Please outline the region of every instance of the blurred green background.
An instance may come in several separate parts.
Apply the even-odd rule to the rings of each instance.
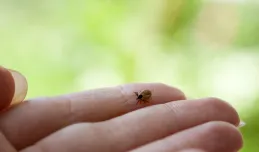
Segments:
[[[27,77],[29,85],[28,98],[40,96],[50,96],[100,87],[112,86],[124,83],[137,82],[161,82],[181,88],[190,98],[197,98],[207,96],[213,96],[221,98],[232,104],[239,111],[241,118],[248,124],[242,130],[244,138],[244,147],[242,152],[259,151],[258,137],[259,117],[259,64],[259,2],[255,0],[205,0],[90,0],[25,0],[21,1],[13,0],[0,0],[0,60],[2,65],[19,71]]]

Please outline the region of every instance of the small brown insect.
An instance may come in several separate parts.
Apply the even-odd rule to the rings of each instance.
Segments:
[[[138,101],[137,104],[142,102],[141,101],[145,102],[143,103],[147,103],[151,100],[152,92],[149,90],[143,90],[142,92],[138,93],[139,92],[134,92],[137,97],[136,100]]]

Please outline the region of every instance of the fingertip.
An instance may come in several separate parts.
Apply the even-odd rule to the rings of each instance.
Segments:
[[[13,70],[9,69],[9,70],[11,73],[15,83],[15,90],[14,95],[12,100],[11,105],[14,105],[19,103],[23,101],[25,98],[27,94],[28,89],[28,85],[27,80],[20,72]]]
[[[15,85],[14,80],[10,71],[5,68],[1,66],[0,67],[0,98],[0,111],[1,111],[9,106],[11,102],[14,95],[15,89]]]
[[[212,109],[226,113],[226,115],[227,121],[236,126],[238,126],[240,122],[239,116],[238,113],[235,108],[226,101],[223,100],[219,98],[213,97],[210,97],[202,99],[206,105],[208,107],[212,107],[210,106],[214,107]]]
[[[216,148],[221,148],[223,151],[223,149],[227,151],[236,151],[240,150],[243,146],[243,138],[241,133],[238,129],[237,127],[232,124],[225,122],[219,121],[217,121],[213,122],[209,122],[206,124],[204,124],[204,128],[207,128],[207,131],[204,132],[207,133],[208,136],[211,136],[210,140],[211,139],[218,139],[213,141],[220,141],[216,144],[218,144],[218,147]],[[212,147],[210,148],[214,148],[216,147]]]
[[[9,107],[19,103],[23,101],[26,96],[28,87],[26,78],[20,73],[17,71],[9,69],[3,68],[5,67],[0,66],[0,90],[1,88],[0,97],[0,111],[7,109]]]

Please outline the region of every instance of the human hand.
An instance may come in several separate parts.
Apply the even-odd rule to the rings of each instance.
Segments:
[[[241,148],[242,144],[242,138],[240,133],[237,128],[239,121],[238,113],[228,103],[216,98],[209,98],[190,100],[186,100],[184,94],[178,89],[159,83],[136,83],[87,91],[54,97],[31,99],[9,109],[0,115],[0,151],[7,152],[75,152],[124,152],[128,151],[135,152],[192,152],[234,152]],[[142,90],[149,89],[153,91],[152,99],[149,104],[136,105],[136,97],[133,92]]]

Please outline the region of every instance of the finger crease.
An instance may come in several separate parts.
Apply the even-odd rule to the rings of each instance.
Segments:
[[[129,97],[127,97],[127,93],[126,95],[125,90],[123,86],[121,85],[118,86],[121,96],[122,100],[122,103],[128,104],[129,102]]]
[[[178,114],[177,110],[178,108],[177,104],[167,103],[165,103],[164,106],[166,108],[169,110],[171,114],[169,114],[175,117],[173,117],[174,119],[174,123],[175,121],[174,126],[175,130],[172,132],[175,132],[179,130],[180,130],[181,126],[178,124],[180,124],[180,120],[178,118]]]
[[[69,124],[75,121],[75,117],[76,115],[73,109],[73,105],[72,101],[70,97],[66,96],[67,97],[64,97],[65,102],[64,100],[65,104],[66,102],[65,106],[66,110],[65,108],[66,113],[65,111],[66,115],[65,113],[66,116],[64,116],[68,119],[66,119],[68,124]]]

